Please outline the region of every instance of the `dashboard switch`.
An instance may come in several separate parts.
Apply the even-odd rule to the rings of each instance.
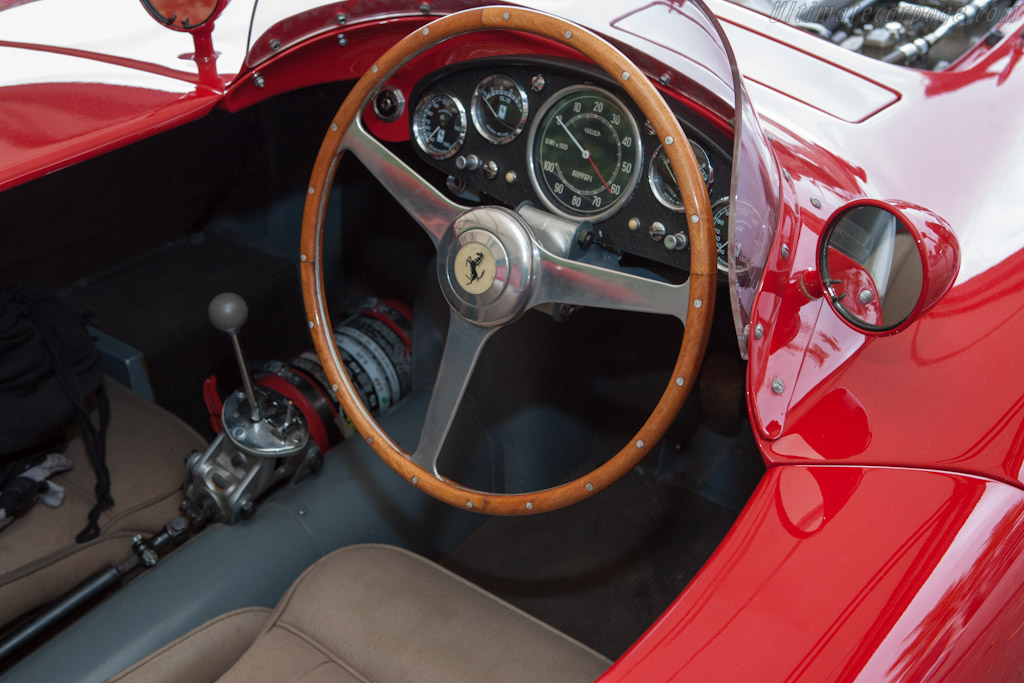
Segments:
[[[466,170],[473,171],[479,168],[481,165],[480,159],[475,155],[471,154],[467,156],[461,155],[457,157],[455,162],[456,166],[459,170]]]
[[[652,240],[659,242],[665,238],[666,232],[665,226],[660,221],[654,221],[649,228],[649,235]]]
[[[489,180],[493,180],[497,176],[499,169],[497,164],[494,160],[490,160],[483,164],[483,169],[485,177]]]
[[[688,244],[688,239],[685,233],[679,232],[664,237],[663,245],[667,250],[674,251],[682,250],[686,248]]]

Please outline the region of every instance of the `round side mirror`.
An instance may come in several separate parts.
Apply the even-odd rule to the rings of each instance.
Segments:
[[[846,205],[830,219],[819,243],[818,266],[824,293],[835,311],[852,327],[868,334],[892,334],[904,328],[928,309],[951,287],[959,268],[959,245],[947,223],[926,209],[906,202],[882,202],[863,200]]]
[[[142,5],[157,21],[171,29],[188,32],[193,31],[214,20],[227,4],[227,0],[141,0]]]

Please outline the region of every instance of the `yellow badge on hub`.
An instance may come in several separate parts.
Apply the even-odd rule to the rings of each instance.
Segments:
[[[455,278],[459,286],[468,293],[476,295],[482,294],[490,289],[495,280],[496,274],[496,264],[492,252],[485,246],[478,242],[472,242],[462,246],[455,257],[454,270]]]

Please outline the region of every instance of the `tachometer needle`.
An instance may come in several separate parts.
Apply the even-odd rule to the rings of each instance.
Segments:
[[[585,149],[575,137],[564,123],[561,116],[556,116],[556,121],[563,129],[572,141],[578,148],[581,152],[583,159],[590,159],[590,155],[589,151]]]
[[[588,154],[587,158],[597,175],[608,192],[611,193],[611,190],[608,184],[603,177],[597,166],[592,158],[591,159]]]

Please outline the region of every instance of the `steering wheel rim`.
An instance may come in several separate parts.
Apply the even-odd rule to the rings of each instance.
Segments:
[[[525,515],[560,508],[584,499],[606,488],[634,467],[660,439],[681,408],[695,382],[710,331],[717,280],[717,270],[711,213],[698,166],[681,126],[651,82],[628,58],[595,34],[572,23],[540,12],[514,7],[483,7],[450,14],[423,26],[387,50],[358,81],[339,108],[323,140],[310,178],[304,210],[300,246],[300,273],[306,315],[316,351],[345,414],[373,450],[398,474],[430,495],[455,507],[496,515]],[[676,315],[686,324],[671,378],[657,405],[630,442],[601,466],[583,476],[548,489],[524,493],[493,493],[465,487],[436,473],[436,452],[431,472],[419,458],[393,443],[361,403],[338,355],[325,302],[322,268],[322,228],[328,193],[343,152],[352,151],[439,245],[465,209],[437,192],[371,137],[361,125],[362,112],[378,89],[407,61],[452,36],[480,30],[512,30],[541,36],[567,45],[598,65],[613,78],[648,117],[674,169],[685,207],[691,252],[690,274],[686,285],[670,285],[580,264],[549,253],[530,235],[538,276],[557,283],[559,295],[574,288],[572,303]],[[509,320],[488,324],[471,323],[453,309],[448,339],[423,431],[427,433],[454,333],[473,337],[466,348],[474,352],[449,421],[450,425],[479,352],[492,331]],[[629,289],[629,300],[592,301],[585,290],[593,282],[603,286],[605,294],[617,287]],[[521,304],[527,308],[543,303],[533,292]],[[689,289],[685,307],[681,304],[684,289]],[[665,302],[674,297],[681,301],[670,306]],[[438,450],[448,434],[446,426]],[[515,213],[501,208],[502,215]]]

